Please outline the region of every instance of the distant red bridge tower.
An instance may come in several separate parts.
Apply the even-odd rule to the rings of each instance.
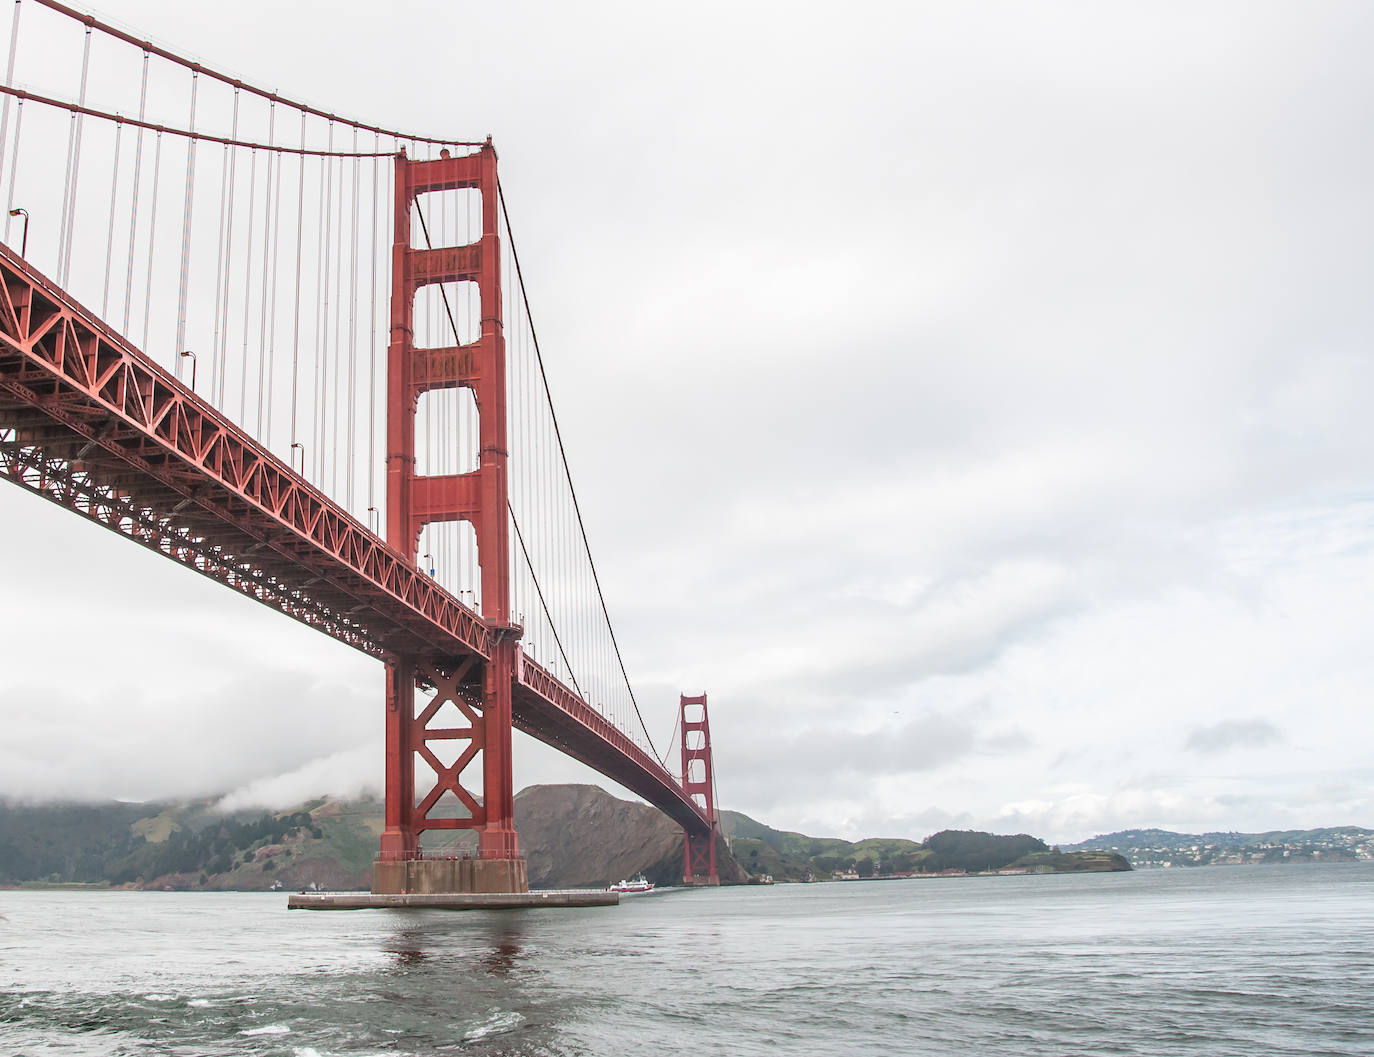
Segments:
[[[714,778],[706,694],[694,697],[680,696],[681,751],[683,790],[703,808],[711,826],[709,834],[698,835],[684,829],[684,885],[720,885],[716,859],[716,843],[719,827],[714,798]]]

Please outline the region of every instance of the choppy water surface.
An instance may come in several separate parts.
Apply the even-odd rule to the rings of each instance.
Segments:
[[[1374,863],[1101,875],[927,880],[653,893],[607,909],[464,913],[386,911],[342,913],[287,912],[284,895],[0,892],[0,1054],[343,1055],[385,1054],[637,1055],[651,1053],[814,1055],[896,1052],[923,1054],[1313,1055],[1374,1053]]]

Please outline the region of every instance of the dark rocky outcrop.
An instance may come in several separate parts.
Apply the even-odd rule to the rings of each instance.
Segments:
[[[515,819],[522,852],[526,858],[531,886],[548,888],[599,886],[640,873],[657,885],[680,885],[683,873],[683,840],[681,828],[649,805],[621,800],[593,785],[542,785],[529,787],[516,796]],[[717,840],[717,862],[722,884],[741,883],[747,879],[722,839]]]

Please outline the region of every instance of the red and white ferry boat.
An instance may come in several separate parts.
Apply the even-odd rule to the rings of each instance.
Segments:
[[[609,886],[608,890],[621,893],[631,893],[648,892],[654,890],[654,885],[648,882],[642,874],[629,880],[623,880]]]

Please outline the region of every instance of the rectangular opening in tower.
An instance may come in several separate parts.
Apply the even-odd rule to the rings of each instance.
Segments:
[[[416,196],[412,204],[411,225],[411,249],[467,246],[479,241],[482,236],[482,196],[478,188],[460,188],[448,190],[427,192]]]
[[[475,343],[480,336],[481,308],[478,284],[472,281],[452,281],[440,283],[428,283],[417,288],[413,304],[413,344],[416,349],[448,348]]]
[[[480,560],[475,529],[471,523],[466,521],[430,523],[421,531],[419,543],[420,565],[422,571],[431,576],[446,590],[470,608],[480,612],[482,603]]]
[[[433,390],[421,394],[417,403],[415,449],[417,476],[433,476],[468,473],[476,470],[480,464],[479,415],[473,391],[467,388]]]

